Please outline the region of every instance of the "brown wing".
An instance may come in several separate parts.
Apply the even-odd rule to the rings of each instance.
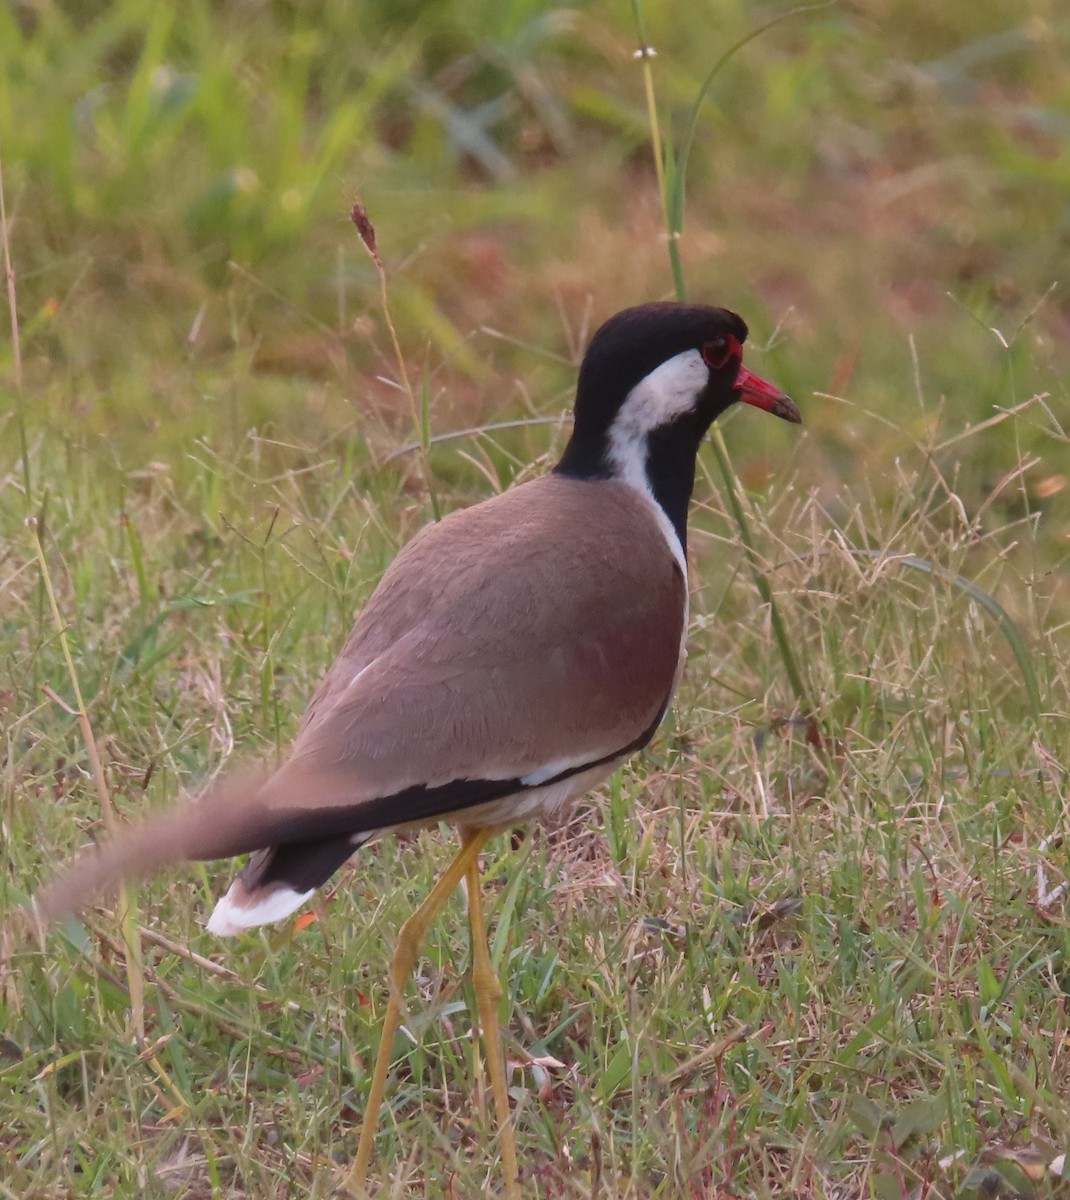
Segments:
[[[621,753],[648,738],[668,703],[680,662],[686,582],[647,504],[625,485],[548,476],[453,516],[419,534],[399,555],[368,602],[342,652],[310,704],[290,760],[273,780],[272,792],[284,803],[287,777],[333,779],[336,784],[304,801],[310,809],[339,805],[358,813],[364,803],[415,788],[435,788],[456,780],[507,780],[550,775]],[[392,823],[407,820],[401,796]]]

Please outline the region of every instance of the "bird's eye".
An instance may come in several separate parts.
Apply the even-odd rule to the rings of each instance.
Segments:
[[[702,348],[702,356],[707,366],[712,370],[718,370],[724,367],[739,348],[738,342],[735,338],[722,336],[704,344]]]

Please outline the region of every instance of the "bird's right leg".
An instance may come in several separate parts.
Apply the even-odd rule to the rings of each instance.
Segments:
[[[365,1185],[394,1045],[401,1018],[401,1000],[406,984],[412,973],[430,925],[446,904],[452,892],[468,873],[491,834],[489,830],[477,829],[467,836],[459,852],[442,874],[425,900],[401,928],[390,971],[390,995],[381,1030],[381,1038],[370,1087],[356,1156],[343,1188],[357,1199],[365,1197]]]
[[[471,861],[467,875],[467,884],[473,957],[473,981],[497,1119],[505,1183],[505,1197],[509,1200],[520,1200],[519,1170],[515,1139],[510,1114],[508,1085],[504,1059],[498,1008],[501,995],[501,986],[490,955],[483,910],[478,859]]]

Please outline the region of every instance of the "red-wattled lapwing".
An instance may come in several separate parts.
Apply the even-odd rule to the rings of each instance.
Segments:
[[[271,776],[226,781],[189,805],[150,819],[84,856],[39,895],[36,910],[47,919],[76,908],[111,882],[181,859],[204,860],[253,853],[207,922],[209,931],[225,935],[283,918],[300,906],[361,846],[385,832],[449,820],[461,830],[462,848],[401,932],[391,971],[392,985],[357,1154],[346,1187],[362,1195],[400,1015],[399,1001],[429,925],[460,881],[466,878],[473,945],[474,983],[494,1097],[508,1197],[519,1198],[518,1169],[498,1023],[499,984],[489,955],[482,912],[478,855],[493,833],[556,809],[598,783],[649,741],[671,702],[684,660],[687,619],[686,522],[700,443],[714,419],[738,400],[799,423],[796,404],[741,364],[747,325],[731,311],[704,306],[657,302],[620,312],[595,333],[580,368],[571,439],[553,472],[431,525],[406,545],[382,578],[307,711],[287,762]]]

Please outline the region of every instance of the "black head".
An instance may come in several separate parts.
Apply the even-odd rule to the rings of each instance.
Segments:
[[[579,374],[572,437],[556,472],[586,478],[621,478],[650,493],[660,503],[684,544],[687,507],[693,486],[695,461],[701,441],[714,419],[739,400],[793,421],[802,420],[791,399],[742,366],[742,347],[749,331],[741,318],[729,310],[699,305],[664,302],[623,310],[600,327],[589,344]]]

